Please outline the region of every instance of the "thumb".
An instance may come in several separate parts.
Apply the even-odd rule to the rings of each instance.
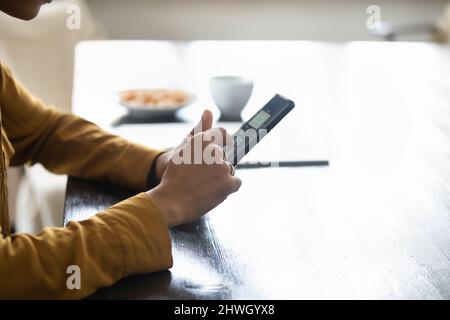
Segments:
[[[193,135],[200,132],[203,132],[212,128],[213,118],[212,112],[211,111],[207,109],[208,110],[204,110],[201,119],[197,125],[191,130],[190,135]]]

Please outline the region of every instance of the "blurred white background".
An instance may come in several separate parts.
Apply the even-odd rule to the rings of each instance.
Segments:
[[[285,39],[341,41],[375,39],[368,34],[366,26],[367,15],[366,10],[369,5],[376,5],[380,7],[382,20],[393,24],[416,23],[432,23],[439,17],[448,1],[442,0],[304,0],[126,0],[86,0],[97,18],[107,29],[111,38],[130,39],[172,39],[176,40],[195,39]],[[408,40],[423,40],[429,37],[418,34],[408,37]]]

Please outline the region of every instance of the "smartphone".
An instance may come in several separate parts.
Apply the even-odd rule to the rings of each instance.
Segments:
[[[225,150],[227,156],[227,160],[231,163],[235,165],[257,144],[261,141],[263,137],[269,133],[295,106],[295,103],[291,100],[284,97],[282,95],[276,94],[273,98],[260,109],[257,113],[241,126],[241,127],[233,136],[234,146]]]

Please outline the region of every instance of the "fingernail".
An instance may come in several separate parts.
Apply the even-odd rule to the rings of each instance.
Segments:
[[[202,115],[201,120],[204,120],[206,116],[206,111],[204,111]]]

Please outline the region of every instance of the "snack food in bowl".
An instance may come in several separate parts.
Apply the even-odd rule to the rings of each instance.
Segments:
[[[190,104],[195,98],[193,95],[181,90],[173,89],[139,89],[135,90],[127,90],[119,92],[120,103],[127,108],[130,115],[140,117],[171,115],[177,110]]]

